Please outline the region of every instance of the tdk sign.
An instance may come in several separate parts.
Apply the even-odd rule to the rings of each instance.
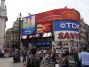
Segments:
[[[54,31],[79,31],[80,29],[80,23],[76,21],[54,21]]]
[[[60,28],[70,28],[75,29],[79,29],[80,25],[78,24],[67,22],[69,23],[62,23],[60,24]]]

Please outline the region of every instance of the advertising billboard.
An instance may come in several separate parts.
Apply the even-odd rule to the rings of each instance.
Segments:
[[[37,24],[36,28],[37,27],[36,33],[43,33],[43,25],[41,24]]]
[[[37,33],[45,33],[53,31],[52,30],[52,22],[43,22],[45,23],[37,24]]]
[[[29,16],[23,17],[23,20],[22,25],[23,23],[21,34],[23,35],[27,35],[34,34],[36,32],[35,21],[35,15],[31,15],[33,16]]]
[[[55,39],[53,40],[58,41],[69,41],[70,40],[79,41],[80,35],[79,30],[80,32],[80,23],[75,21],[69,21],[65,20],[67,21],[64,20],[62,21],[54,21],[54,33],[55,37],[54,35]]]
[[[43,32],[51,32],[52,30],[52,22],[46,22],[42,23],[43,25]]]
[[[36,22],[37,24],[40,23],[48,21],[61,20],[71,20],[80,21],[80,14],[77,10],[68,8],[63,8],[61,9],[57,9],[44,12],[36,14]]]
[[[48,33],[38,33],[31,35],[29,35],[29,38],[39,38],[48,37],[52,37],[52,33],[50,32]]]
[[[68,31],[66,30],[71,31],[79,31],[80,29],[80,23],[76,21],[72,21],[64,20],[58,21],[60,20],[56,20],[55,22],[54,20],[54,31]]]
[[[55,39],[53,40],[58,41],[71,41],[69,40],[79,41],[80,36],[79,33],[80,32],[74,31],[58,31],[54,33],[55,35]]]
[[[42,41],[38,42],[35,42],[35,45],[38,46],[51,46],[51,41]]]

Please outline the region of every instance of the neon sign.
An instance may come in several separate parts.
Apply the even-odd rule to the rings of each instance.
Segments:
[[[80,27],[80,25],[75,23],[69,23],[71,22],[67,23],[62,23],[60,24],[60,28],[68,28],[71,29],[69,28],[75,29],[79,29]]]
[[[58,39],[79,39],[80,36],[79,33],[73,32],[59,32],[58,37]]]
[[[59,21],[60,20],[56,20],[55,22],[54,20],[54,31],[67,31],[65,30],[70,31],[79,31],[80,29],[80,23],[76,21],[71,21],[65,20],[67,21],[63,20]]]

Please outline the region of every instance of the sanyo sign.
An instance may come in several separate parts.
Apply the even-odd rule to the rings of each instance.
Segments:
[[[68,41],[68,39],[79,40],[80,36],[79,37],[80,24],[79,22],[73,21],[54,21],[54,31],[55,39],[56,41],[63,40],[67,39]]]

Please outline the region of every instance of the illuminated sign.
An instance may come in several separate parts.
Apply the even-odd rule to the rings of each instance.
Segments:
[[[23,17],[23,20],[22,24],[23,24],[21,32],[22,35],[27,35],[34,34],[36,32],[35,21],[35,16],[25,16],[27,17]]]
[[[52,37],[52,33],[50,32],[48,33],[38,33],[33,35],[29,35],[29,38],[33,38],[42,37]]]
[[[44,12],[36,14],[36,23],[40,23],[48,21],[61,20],[71,20],[80,21],[80,13],[74,9],[68,9],[70,8],[65,9],[67,8],[63,8],[61,9],[57,9]]]
[[[43,37],[51,37],[52,35],[51,31],[50,33],[43,33]]]
[[[55,35],[55,41],[63,41],[74,40],[79,41],[80,36],[79,33],[80,32],[72,31],[59,31],[54,33]]]
[[[43,25],[41,24],[37,24],[37,33],[43,33]]]
[[[37,33],[45,33],[53,31],[52,30],[52,22],[45,22],[41,24],[37,24]]]
[[[79,33],[71,32],[59,32],[58,37],[58,39],[79,39]]]
[[[32,35],[29,35],[29,39],[30,38],[42,37],[42,34],[36,34]]]
[[[38,46],[51,46],[51,41],[43,41],[39,42],[35,42],[35,45]]]
[[[63,20],[60,20],[62,21],[54,21],[54,32],[55,36],[54,34],[55,40],[56,41],[69,41],[70,40],[79,41],[80,35],[79,33],[80,29],[80,23],[76,21],[71,21],[65,20],[67,21]]]
[[[73,31],[79,31],[80,29],[80,23],[76,21],[66,21],[62,20],[64,21],[54,21],[54,31],[68,31],[66,30]]]

